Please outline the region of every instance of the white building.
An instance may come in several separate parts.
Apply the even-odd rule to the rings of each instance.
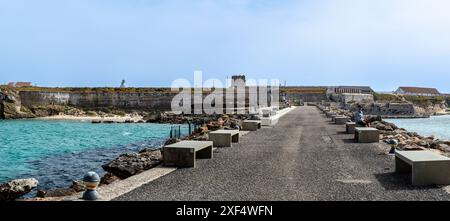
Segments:
[[[395,92],[395,94],[405,95],[424,96],[439,96],[442,94],[435,88],[430,88],[412,87],[399,87]]]

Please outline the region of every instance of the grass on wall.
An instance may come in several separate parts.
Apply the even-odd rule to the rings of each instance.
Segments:
[[[386,94],[382,94],[374,93],[374,97],[375,101],[386,102],[410,102],[414,104],[420,105],[435,104],[440,104],[449,99],[443,96],[434,96],[430,97],[426,96],[403,95]]]
[[[77,93],[115,93],[119,92],[126,93],[153,93],[162,92],[166,93],[171,92],[171,88],[111,88],[106,87],[90,88],[86,87],[84,88],[70,87],[66,87],[62,88],[56,87],[13,87],[5,85],[0,85],[0,89],[6,90],[10,90],[32,92],[44,92]]]

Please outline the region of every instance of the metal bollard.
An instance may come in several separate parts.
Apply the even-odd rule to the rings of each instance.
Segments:
[[[97,193],[97,188],[100,182],[100,178],[98,174],[94,172],[89,172],[84,176],[83,181],[86,187],[86,190],[84,194],[83,195],[83,199],[85,200],[94,201],[100,199],[100,196],[98,192]]]

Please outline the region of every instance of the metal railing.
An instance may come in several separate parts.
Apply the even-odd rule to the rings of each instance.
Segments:
[[[182,137],[183,136],[182,131],[182,126],[180,125],[172,125],[170,131],[170,138],[176,138],[178,139]],[[189,123],[188,126],[188,136],[192,135],[192,134],[200,128],[201,124],[197,124]]]

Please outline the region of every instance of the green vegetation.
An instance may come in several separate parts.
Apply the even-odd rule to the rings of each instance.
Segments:
[[[411,102],[415,104],[430,104],[428,103],[435,104],[439,104],[445,101],[446,100],[445,97],[441,96],[430,97],[422,96],[413,96],[407,95],[409,96],[404,96],[406,100]]]
[[[171,88],[118,88],[106,87],[90,88],[86,87],[84,88],[66,87],[62,88],[56,87],[55,88],[51,87],[12,87],[5,85],[0,85],[0,89],[20,91],[39,92],[49,92],[72,93],[115,93],[119,92],[126,93],[160,93],[165,92],[163,93],[171,92]]]
[[[123,117],[126,115],[126,112],[119,110],[112,110],[111,113],[112,114]]]
[[[439,104],[449,99],[443,96],[435,96],[431,97],[425,96],[402,95],[386,94],[382,94],[374,93],[374,100],[376,101],[391,102],[410,102],[417,105],[428,105],[433,104],[431,105]]]
[[[316,87],[281,87],[280,90],[281,93],[307,93],[311,94],[313,93],[318,94],[322,94],[326,93],[327,89],[326,88]]]
[[[86,115],[91,117],[98,116],[98,114],[96,112],[92,111],[88,111],[87,110]]]
[[[403,101],[402,97],[398,95],[388,94],[384,94],[374,93],[373,96],[374,96],[374,100],[377,101],[394,102],[401,102]]]

